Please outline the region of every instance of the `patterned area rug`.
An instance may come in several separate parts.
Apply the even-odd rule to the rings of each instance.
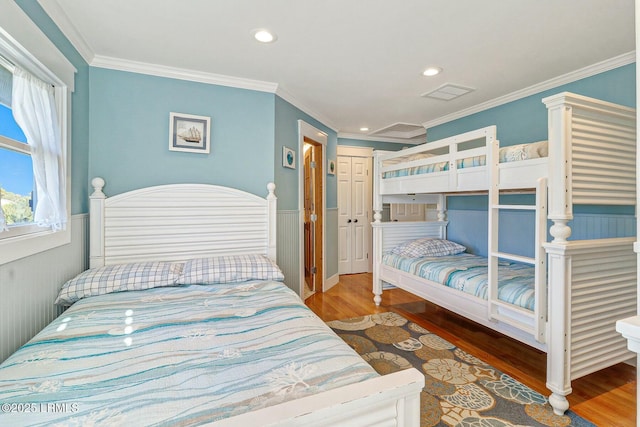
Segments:
[[[384,313],[339,321],[326,322],[332,329],[382,375],[414,366],[425,375],[425,388],[421,396],[421,426],[493,427],[512,426],[596,427],[570,410],[563,417],[554,414],[547,398],[420,326],[395,313]]]

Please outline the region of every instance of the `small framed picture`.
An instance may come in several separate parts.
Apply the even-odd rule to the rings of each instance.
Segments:
[[[283,167],[294,169],[296,168],[296,154],[294,150],[285,146],[283,146]]]
[[[170,112],[170,119],[169,144],[169,149],[173,151],[191,152],[195,153],[210,154],[210,117]]]
[[[336,167],[335,160],[328,160],[328,167],[327,171],[329,175],[335,175],[336,173]]]

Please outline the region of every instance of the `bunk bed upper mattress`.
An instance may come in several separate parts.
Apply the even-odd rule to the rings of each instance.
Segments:
[[[3,425],[53,425],[137,425],[165,424],[194,425],[228,417],[378,376],[375,371],[308,309],[290,289],[280,282],[262,280],[243,282],[156,288],[91,296],[78,301],[0,366],[0,402],[37,413],[1,413],[0,421]],[[54,402],[57,410],[46,410]]]
[[[453,255],[416,258],[411,258],[391,253],[385,253],[382,259],[382,263],[397,269],[464,292],[486,300],[488,291],[487,258],[465,253]],[[530,310],[535,308],[535,291],[534,287],[535,277],[534,267],[528,264],[506,261],[500,261],[498,268],[499,286],[498,299],[505,302]]]
[[[514,145],[500,148],[499,153],[499,163],[505,163],[531,159],[548,157],[548,140],[531,143]],[[449,161],[442,161],[424,165],[399,169],[382,173],[384,178],[391,178],[404,176],[424,174],[449,170]],[[486,155],[478,155],[457,160],[457,168],[460,169],[486,165]],[[383,162],[385,166],[392,164],[398,164],[404,161],[408,161],[431,157],[428,153],[419,153],[408,156],[405,160],[402,157]]]

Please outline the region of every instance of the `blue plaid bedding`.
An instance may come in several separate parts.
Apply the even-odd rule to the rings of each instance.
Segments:
[[[424,258],[410,258],[388,253],[383,256],[382,263],[395,268],[467,293],[486,300],[488,290],[487,259],[482,257],[465,253],[456,255]],[[521,263],[500,261],[498,271],[499,284],[498,299],[505,302],[530,310],[534,310],[535,304],[535,275],[533,266]]]

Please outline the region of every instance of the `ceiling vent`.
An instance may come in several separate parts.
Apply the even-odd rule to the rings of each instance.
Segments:
[[[419,137],[426,134],[426,129],[422,125],[406,123],[395,123],[388,126],[372,132],[367,135],[374,137],[383,137],[396,138],[411,139]]]
[[[421,95],[423,97],[447,101],[454,99],[466,94],[475,90],[475,89],[459,85],[451,84],[448,83],[441,86],[433,91],[425,93]]]

